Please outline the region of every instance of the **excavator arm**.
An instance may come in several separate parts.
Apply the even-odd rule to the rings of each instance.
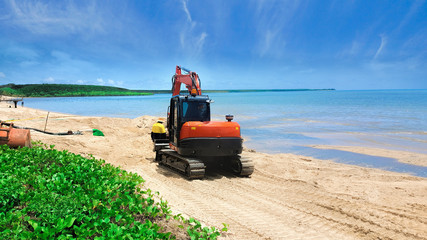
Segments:
[[[180,94],[180,92],[181,84],[185,84],[189,92],[189,94],[194,95],[201,95],[201,82],[199,77],[197,73],[191,71],[186,69],[179,66],[176,66],[176,72],[174,76],[172,78],[172,95],[175,96]],[[182,70],[183,71],[187,72],[187,74],[182,74]]]

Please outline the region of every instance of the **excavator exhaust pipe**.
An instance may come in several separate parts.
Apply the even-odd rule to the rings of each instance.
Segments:
[[[25,147],[31,147],[31,141],[30,130],[26,129],[17,129],[13,127],[13,123],[10,123],[0,122],[0,145],[4,145],[5,144],[12,148]]]

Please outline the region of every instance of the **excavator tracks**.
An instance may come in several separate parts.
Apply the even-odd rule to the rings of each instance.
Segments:
[[[201,179],[204,177],[205,173],[205,165],[202,161],[195,159],[187,159],[188,163],[188,164],[185,171],[185,175],[190,179]]]
[[[234,174],[239,175],[237,176],[247,177],[251,175],[253,173],[254,169],[254,164],[252,160],[248,158],[244,157],[242,157],[238,155],[239,156],[233,157],[234,158],[230,160],[230,168]]]
[[[156,161],[159,161],[160,163],[178,171],[183,174],[189,179],[202,179],[205,174],[205,169],[206,167],[203,161],[196,159],[192,158],[188,158],[180,155],[175,151],[171,149],[161,149],[156,154]]]
[[[175,151],[169,148],[164,148],[162,149],[157,149],[156,153],[156,157],[155,161],[159,162],[159,163],[177,171],[185,175],[189,179],[202,179],[205,175],[205,171],[206,167],[204,162],[199,159],[182,156]],[[254,165],[252,160],[248,158],[242,157],[238,155],[229,158],[225,160],[224,166],[234,174],[241,177],[248,177],[253,173],[254,169]]]

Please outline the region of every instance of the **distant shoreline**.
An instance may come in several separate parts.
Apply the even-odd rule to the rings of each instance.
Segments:
[[[21,84],[12,84],[0,85],[0,95],[15,97],[78,97],[101,96],[136,96],[158,94],[169,94],[173,92],[170,90],[132,90],[124,88],[113,87],[109,86],[87,85],[63,84]],[[202,90],[206,93],[227,93],[250,92],[284,92],[307,91],[334,91],[334,88],[328,88],[326,89],[261,89],[217,90]],[[186,92],[186,90],[182,90],[182,92]]]
[[[329,88],[327,89],[250,89],[230,90],[202,90],[202,92],[209,93],[220,93],[249,92],[286,92],[305,91],[333,91],[337,90],[333,88]],[[170,90],[132,90],[134,91],[138,91],[156,94],[157,93],[172,93],[172,91]],[[186,92],[183,90],[182,90],[182,91]]]

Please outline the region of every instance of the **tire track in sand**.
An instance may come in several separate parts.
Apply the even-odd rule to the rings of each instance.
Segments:
[[[251,178],[238,178],[227,176],[216,176],[201,180],[186,181],[180,174],[171,174],[163,175],[152,168],[148,174],[156,183],[157,187],[162,187],[166,191],[161,191],[170,202],[176,209],[194,217],[203,220],[206,224],[217,225],[223,222],[230,224],[230,229],[227,237],[231,239],[252,239],[269,238],[274,239],[289,238],[294,239],[309,236],[315,239],[369,239],[377,237],[386,238],[391,236],[398,239],[426,239],[408,229],[404,231],[399,226],[403,219],[407,221],[404,225],[408,224],[422,228],[424,223],[418,218],[414,218],[401,210],[368,203],[360,199],[347,200],[345,196],[328,193],[311,184],[301,180],[275,176],[272,177],[256,171]],[[396,214],[400,216],[396,222],[391,216],[396,216]],[[174,203],[173,199],[181,199]],[[370,210],[365,212],[366,207]]]
[[[354,200],[350,201],[339,197],[335,194],[329,194],[322,189],[318,189],[317,187],[303,181],[281,178],[281,184],[263,184],[259,185],[258,183],[268,181],[272,182],[270,177],[257,175],[265,180],[261,181],[256,181],[253,188],[258,189],[265,195],[274,190],[280,192],[277,188],[287,189],[287,196],[275,203],[279,204],[286,202],[285,207],[293,208],[305,213],[331,222],[335,222],[339,226],[333,226],[334,229],[340,228],[346,232],[351,228],[355,232],[359,232],[359,237],[369,237],[371,235],[395,236],[401,239],[427,239],[422,235],[418,234],[419,230],[423,229],[427,229],[427,225],[422,217],[414,217],[411,213],[410,215],[404,214],[408,211],[403,211],[397,208],[386,207],[360,200]],[[415,226],[410,229],[401,226]],[[297,200],[303,196],[306,200]],[[321,228],[328,227],[322,224]],[[294,185],[299,181],[299,186]],[[278,181],[277,176],[274,181]],[[267,186],[275,186],[273,188]]]

